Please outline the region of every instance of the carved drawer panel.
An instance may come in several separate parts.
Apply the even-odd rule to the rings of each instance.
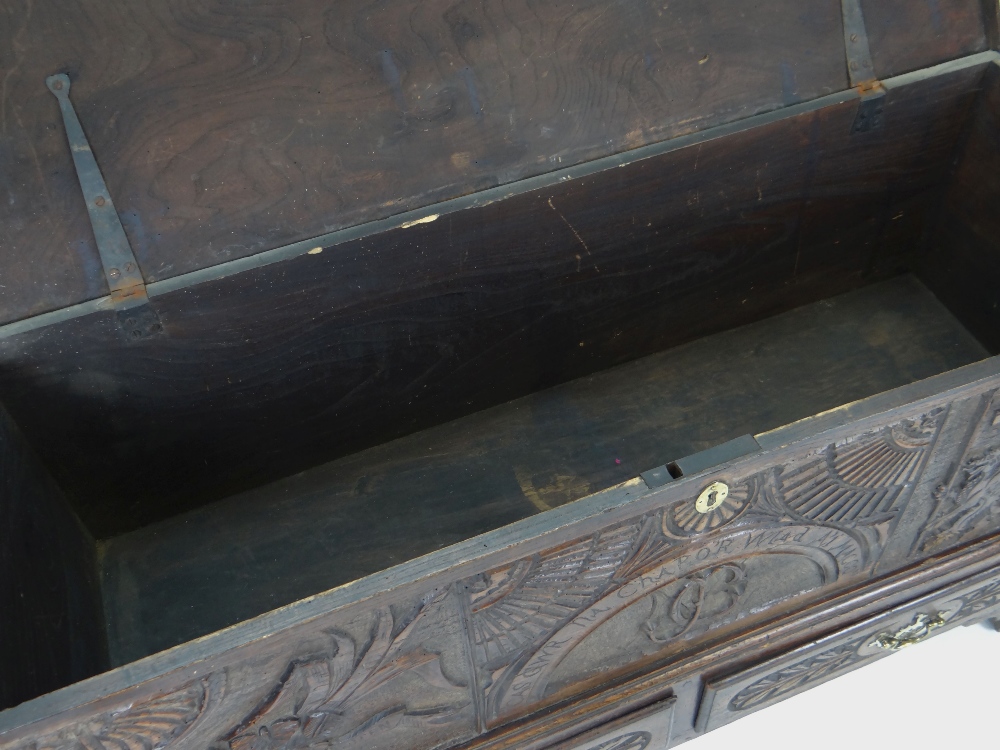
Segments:
[[[670,746],[674,717],[675,698],[671,697],[639,710],[580,735],[560,744],[552,746],[546,750],[664,750]]]
[[[986,618],[990,611],[1000,608],[1000,570],[994,569],[970,583],[966,582],[920,598],[811,643],[732,674],[708,680],[697,718],[697,728],[701,731],[710,731],[755,711],[773,704],[961,624],[970,624]]]

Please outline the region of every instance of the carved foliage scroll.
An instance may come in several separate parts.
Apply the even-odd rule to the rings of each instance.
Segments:
[[[438,729],[456,723],[463,726],[472,700],[468,688],[444,672],[440,650],[426,641],[428,627],[439,628],[441,614],[447,610],[448,591],[441,592],[429,601],[419,603],[415,612],[400,617],[389,608],[377,609],[362,640],[345,632],[328,631],[329,648],[323,653],[294,661],[282,676],[273,694],[214,746],[218,750],[292,750],[392,746],[404,732],[413,737],[438,735]]]

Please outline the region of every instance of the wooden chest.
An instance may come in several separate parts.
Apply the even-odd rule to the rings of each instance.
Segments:
[[[0,18],[0,709],[0,747],[21,750],[515,749],[640,750],[672,746],[939,632],[1000,615],[1000,358],[1000,145],[1000,75],[996,0],[682,0],[675,2],[394,0],[5,3]]]

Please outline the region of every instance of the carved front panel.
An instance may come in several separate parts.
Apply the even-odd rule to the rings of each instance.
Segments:
[[[918,603],[910,604],[812,644],[724,678],[709,680],[697,719],[699,728],[707,731],[829,680],[956,625],[975,622],[1000,605],[1000,570],[989,578],[925,598]]]
[[[781,464],[744,474],[724,472],[703,482],[707,491],[725,494],[712,501],[702,500],[701,485],[694,485],[683,499],[571,543],[468,579],[472,647],[488,726],[501,724],[555,697],[569,694],[590,681],[607,679],[609,672],[665,656],[711,630],[730,625],[789,598],[865,577],[877,561],[894,519],[908,501],[948,410],[938,406],[918,416],[875,429],[840,443],[831,443]]]
[[[231,750],[286,750],[312,748],[382,750],[435,748],[455,745],[561,701],[696,650],[710,636],[736,636],[748,627],[787,614],[801,603],[868,580],[890,543],[912,546],[910,556],[896,567],[1000,527],[997,499],[1000,428],[992,392],[981,386],[958,396],[902,408],[881,418],[739,461],[714,473],[644,493],[600,516],[578,518],[536,543],[526,531],[523,541],[489,557],[479,570],[450,571],[446,565],[415,582],[386,591],[378,576],[356,602],[183,668],[191,677],[180,685],[176,672],[166,690],[155,680],[117,694],[114,703],[64,719],[56,717],[1,745],[23,750],[108,750],[125,747]],[[869,658],[867,642],[844,642],[740,683],[726,717],[762,705]],[[922,513],[918,528],[899,520]],[[988,596],[968,607],[990,607]]]
[[[915,546],[915,553],[921,556],[934,553],[983,536],[1000,527],[1000,398],[993,392],[982,395],[976,405],[975,420],[969,427],[967,438],[961,443],[951,467],[933,493],[934,511],[922,530]]]

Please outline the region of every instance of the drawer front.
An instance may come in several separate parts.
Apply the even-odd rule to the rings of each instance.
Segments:
[[[670,740],[673,726],[675,698],[671,697],[611,722],[547,749],[548,750],[664,750],[670,746]]]
[[[975,582],[924,597],[807,645],[732,674],[708,680],[697,718],[697,729],[709,731],[755,711],[797,694],[961,624],[970,624],[987,617],[991,610],[1000,609],[1000,570],[995,570]]]

